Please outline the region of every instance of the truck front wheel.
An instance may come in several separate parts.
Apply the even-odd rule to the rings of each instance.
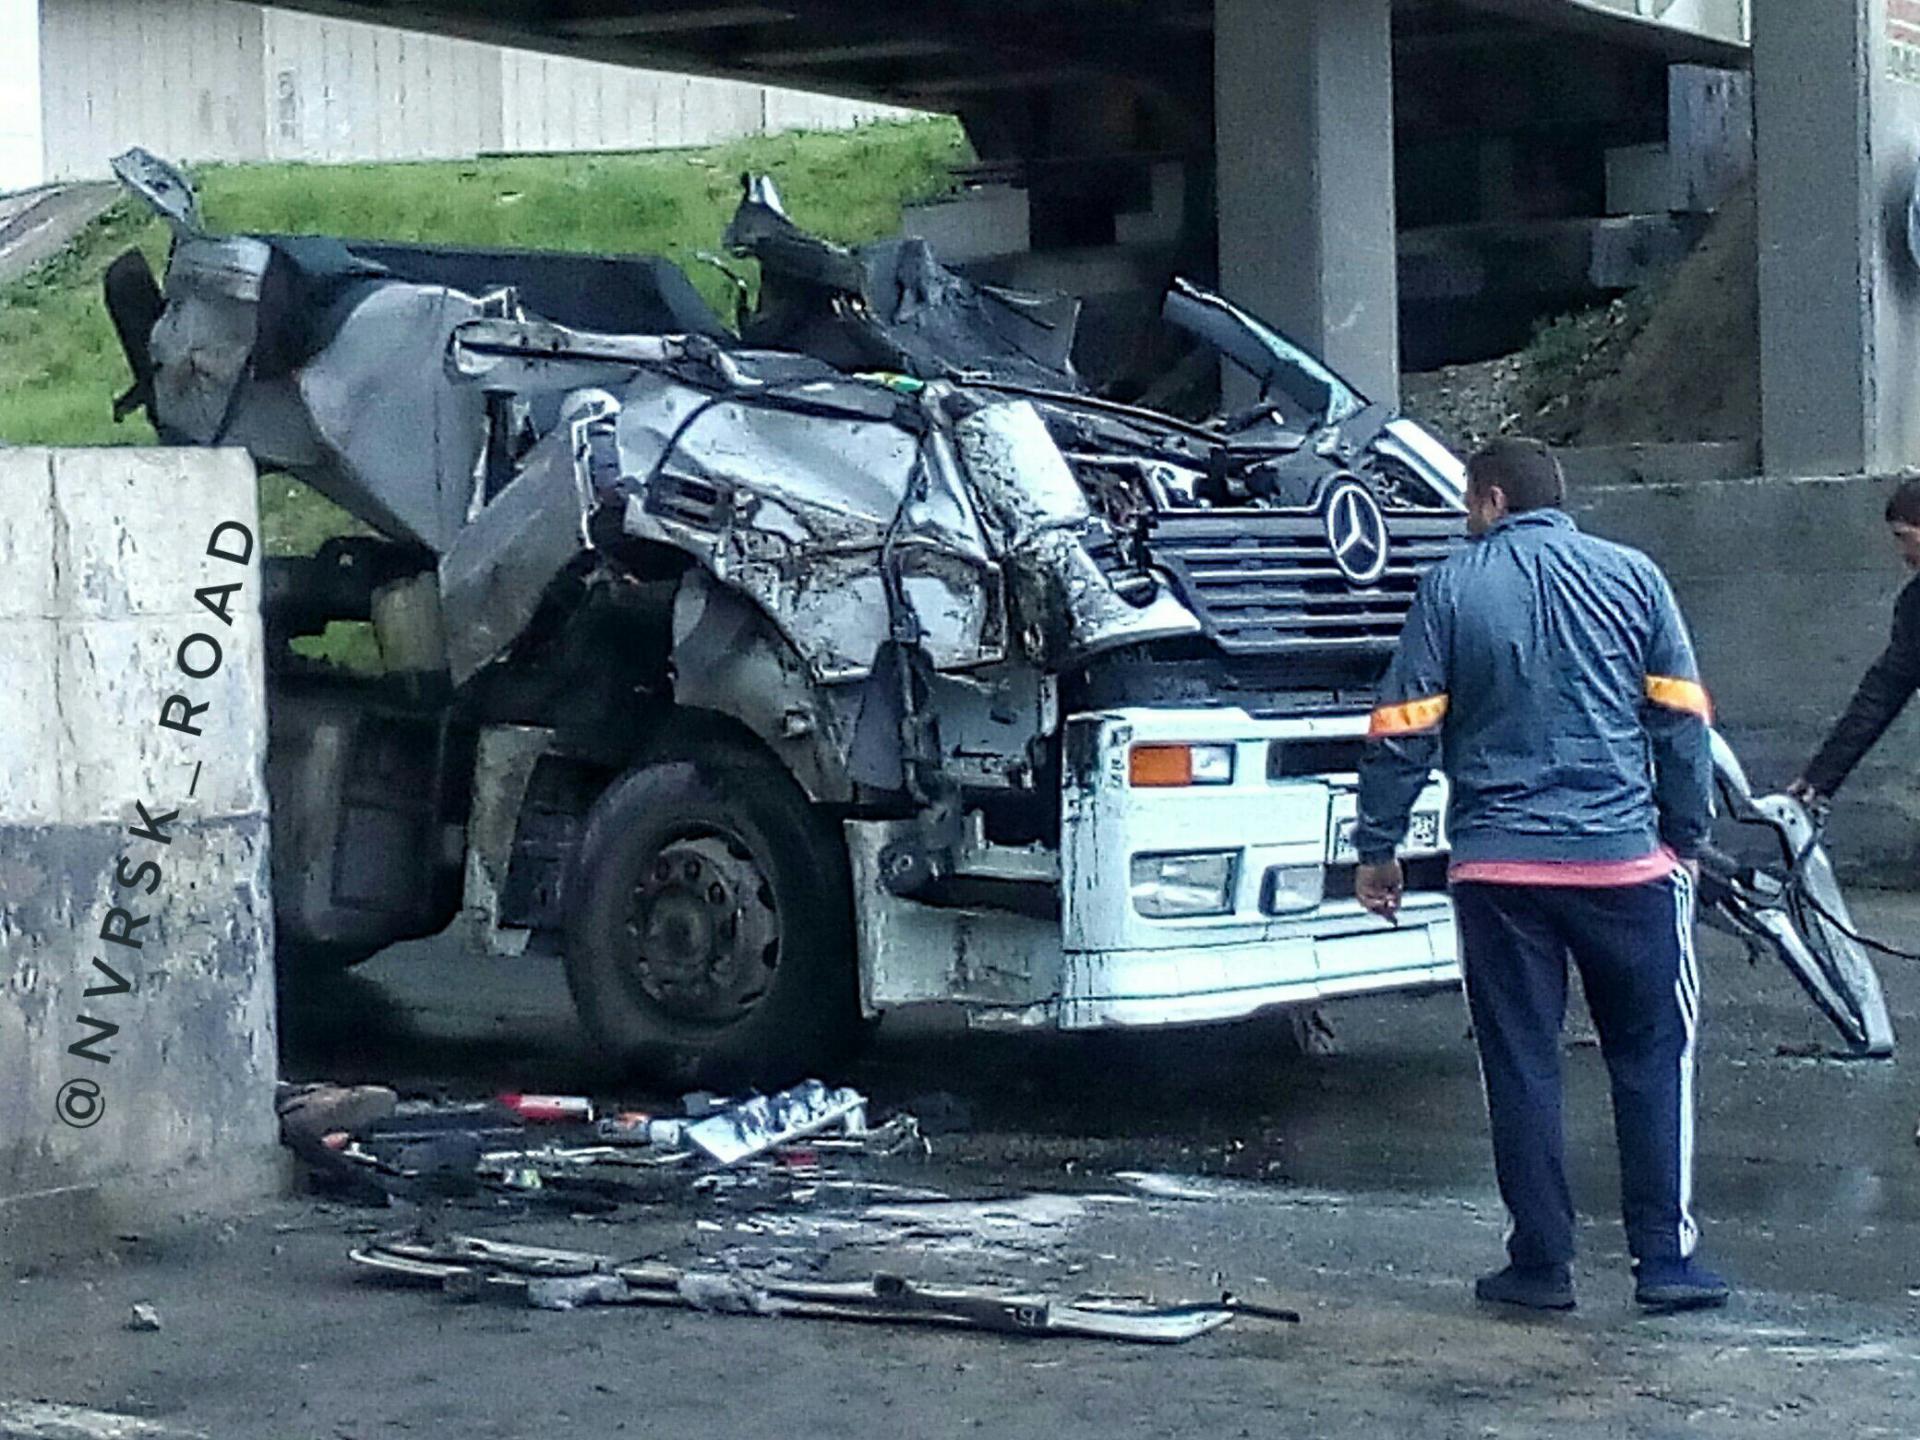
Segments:
[[[784,771],[746,750],[722,750],[701,758],[645,765],[614,783],[592,807],[566,882],[566,973],[583,1024],[603,1048],[632,1071],[677,1084],[772,1086],[828,1069],[847,1055],[860,1032],[850,877],[844,841]]]

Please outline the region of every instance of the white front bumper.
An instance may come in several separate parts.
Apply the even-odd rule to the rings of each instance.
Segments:
[[[1125,709],[1072,719],[1062,841],[1063,970],[1057,1022],[1064,1028],[1188,1023],[1235,1018],[1258,1009],[1359,993],[1456,983],[1459,969],[1451,905],[1441,892],[1412,893],[1397,925],[1380,920],[1336,893],[1311,910],[1271,915],[1262,909],[1263,884],[1269,868],[1325,865],[1339,821],[1355,814],[1357,782],[1352,772],[1296,777],[1273,776],[1268,760],[1275,743],[1357,739],[1366,731],[1363,714],[1259,721],[1242,711]],[[1147,853],[1232,850],[1239,855],[1230,914],[1177,919],[1151,919],[1136,912],[1131,890],[1131,857]],[[1170,789],[1133,788],[1127,782],[1129,752],[1138,743],[1232,744],[1236,760],[1231,784]],[[1445,782],[1435,779],[1416,807],[1445,814]],[[1443,833],[1429,855],[1445,850]]]
[[[1216,945],[1195,945],[1150,949],[1067,952],[1055,1018],[1062,1029],[1192,1024],[1236,1019],[1268,1007],[1298,1005],[1341,996],[1456,984],[1459,974],[1451,905],[1439,898],[1408,907],[1397,927],[1384,924],[1354,905],[1328,907],[1317,913],[1310,933]]]
[[[879,854],[895,828],[887,822],[848,822],[859,921],[863,1004],[869,1013],[924,1002],[959,1002],[975,1021],[1078,1029],[1189,1024],[1236,1019],[1261,1009],[1358,994],[1451,985],[1459,978],[1452,908],[1443,891],[1411,892],[1397,925],[1380,920],[1337,893],[1310,910],[1267,914],[1261,897],[1269,868],[1324,866],[1339,821],[1354,814],[1356,782],[1351,772],[1270,779],[1269,754],[1276,741],[1352,740],[1365,732],[1363,714],[1259,721],[1243,711],[1125,709],[1069,720],[1059,871],[1060,919],[924,905],[888,895],[880,883]],[[1158,920],[1137,913],[1130,883],[1134,855],[1225,850],[1237,856],[1229,913]],[[1154,741],[1234,745],[1235,770],[1232,784],[1155,790],[1130,785],[1128,759],[1132,745]],[[1418,807],[1444,812],[1445,786],[1436,779]]]

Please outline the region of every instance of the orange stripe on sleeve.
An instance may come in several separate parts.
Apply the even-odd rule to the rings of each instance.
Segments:
[[[1647,699],[1663,707],[1695,714],[1710,725],[1713,720],[1713,710],[1710,698],[1704,687],[1696,682],[1680,678],[1649,675],[1645,682]]]
[[[1372,712],[1368,738],[1377,739],[1417,734],[1437,728],[1449,710],[1449,697],[1444,693],[1436,696],[1378,708]]]

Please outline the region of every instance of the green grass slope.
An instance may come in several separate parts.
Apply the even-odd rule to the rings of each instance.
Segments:
[[[209,167],[197,173],[207,225],[217,232],[264,231],[604,253],[657,253],[675,260],[724,315],[730,286],[697,252],[714,249],[739,196],[739,176],[747,170],[771,173],[796,221],[836,240],[856,244],[897,231],[903,205],[941,193],[951,165],[966,158],[965,139],[956,123],[940,119],[866,126],[853,131],[757,138],[703,149],[614,155],[520,157],[461,162],[366,165]],[[160,274],[167,248],[165,227],[124,201],[93,224],[67,251],[0,291],[0,441],[16,444],[84,445],[153,443],[144,418],[114,425],[110,401],[128,382],[127,369],[101,300],[100,279],[114,255],[138,244]],[[280,476],[262,481],[263,528],[272,553],[302,553],[351,526],[350,519],[305,487]]]

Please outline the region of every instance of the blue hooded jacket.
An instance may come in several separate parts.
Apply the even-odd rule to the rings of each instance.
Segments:
[[[1510,516],[1424,576],[1381,690],[1361,768],[1357,846],[1362,863],[1385,863],[1404,837],[1410,810],[1437,761],[1453,784],[1448,823],[1454,861],[1589,862],[1636,859],[1667,843],[1682,859],[1696,856],[1710,824],[1710,705],[1672,589],[1655,563],[1637,551],[1583,534],[1563,510],[1541,509]]]

